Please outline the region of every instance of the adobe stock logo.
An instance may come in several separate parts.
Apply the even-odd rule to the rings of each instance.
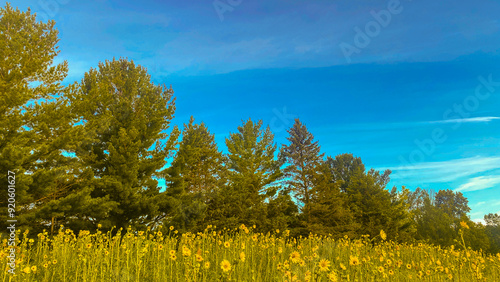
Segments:
[[[274,115],[270,122],[270,126],[271,130],[275,133],[281,132],[292,126],[294,121],[297,117],[295,114],[291,114],[287,112],[287,108],[283,107],[281,111],[279,109],[275,108],[272,110]]]
[[[359,26],[354,27],[355,35],[353,39],[353,45],[345,42],[340,42],[339,46],[347,62],[351,64],[351,57],[354,53],[358,54],[371,43],[371,40],[379,35],[382,29],[387,27],[391,22],[393,15],[397,15],[401,13],[403,9],[399,0],[390,0],[387,5],[387,9],[376,12],[373,9],[370,13],[374,20],[370,21],[365,25],[363,31]]]
[[[224,21],[224,13],[229,12],[231,12],[244,1],[242,0],[216,0],[213,2],[213,6],[221,22]]]
[[[37,18],[43,22],[47,22],[48,20],[53,19],[60,9],[60,6],[68,3],[72,0],[40,0],[36,3],[42,8],[43,12],[38,12],[37,14]]]

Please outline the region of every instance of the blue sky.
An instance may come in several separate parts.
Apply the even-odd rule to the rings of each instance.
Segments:
[[[500,212],[500,54],[500,2],[488,0],[480,1],[370,1],[292,1],[211,0],[207,1],[115,1],[38,0],[34,1],[15,1],[11,4],[25,10],[28,6],[43,19],[54,19],[60,32],[60,61],[67,60],[70,68],[66,83],[79,81],[90,68],[107,59],[126,57],[148,68],[155,83],[172,84],[177,100],[176,125],[186,123],[191,115],[204,122],[215,135],[220,148],[225,150],[224,140],[246,118],[261,119],[271,127],[279,144],[285,142],[287,128],[291,126],[295,117],[300,118],[319,141],[324,153],[332,156],[348,152],[361,157],[367,167],[393,170],[391,186],[462,191],[469,200],[472,220],[480,220],[484,214]]]

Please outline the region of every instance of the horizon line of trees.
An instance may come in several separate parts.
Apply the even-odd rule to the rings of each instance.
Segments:
[[[56,63],[58,36],[54,21],[37,22],[34,13],[13,8],[8,3],[0,12],[0,182],[4,188],[0,202],[0,224],[5,231],[7,224],[7,171],[16,172],[16,226],[30,229],[34,234],[45,229],[54,234],[61,225],[76,230],[96,230],[99,224],[103,230],[130,226],[138,230],[173,225],[182,232],[203,230],[207,225],[233,229],[243,224],[256,227],[259,232],[290,229],[292,236],[306,236],[310,233],[340,237],[358,238],[366,234],[377,239],[382,229],[389,239],[400,242],[422,241],[443,246],[458,245],[459,231],[465,222],[464,239],[470,248],[495,253],[500,252],[500,214],[485,215],[485,225],[473,222],[469,217],[468,201],[462,193],[443,189],[434,194],[418,188],[414,192],[404,187],[387,189],[391,172],[366,169],[360,158],[350,154],[325,156],[313,135],[298,118],[288,132],[287,144],[277,145],[269,126],[265,127],[262,121],[245,120],[225,141],[229,153],[224,154],[219,150],[213,135],[203,122],[197,124],[192,116],[182,130],[171,124],[176,110],[173,88],[153,83],[147,69],[123,58],[101,63],[87,72],[81,81],[65,86],[61,84],[68,71],[68,62]],[[159,178],[166,181],[166,189],[162,190],[158,183]]]

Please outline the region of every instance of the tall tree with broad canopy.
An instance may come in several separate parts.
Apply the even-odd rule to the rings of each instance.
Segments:
[[[351,185],[351,180],[357,176],[364,174],[365,170],[365,166],[362,162],[361,158],[352,156],[354,154],[346,154],[348,153],[338,155],[333,158],[329,156],[327,158],[326,163],[329,168],[333,181],[337,182],[340,186],[341,192],[347,192],[347,188]]]
[[[15,173],[15,183],[11,189],[15,196],[17,227],[26,225],[35,232],[45,229],[52,229],[59,216],[74,216],[80,212],[82,206],[71,205],[85,197],[85,193],[77,192],[77,165],[74,158],[65,153],[74,146],[76,139],[72,133],[73,125],[69,109],[70,105],[66,99],[68,89],[61,84],[69,69],[66,61],[55,65],[54,60],[59,52],[57,44],[59,40],[54,21],[42,22],[37,20],[35,15],[29,9],[25,12],[12,8],[8,3],[4,8],[0,8],[0,169],[0,183],[6,187],[8,171],[11,176]],[[4,189],[0,197],[2,225],[6,222],[7,210],[7,189]]]
[[[462,239],[459,229],[461,231],[467,247],[477,250],[491,250],[490,238],[488,236],[488,229],[481,224],[474,223],[467,215],[469,210],[468,201],[461,192],[455,192],[451,190],[441,190],[432,197],[427,193],[423,193],[418,189],[412,193],[417,195],[412,198],[423,198],[423,204],[414,211],[417,230],[415,237],[418,240],[422,240],[434,244],[444,246],[449,246],[454,245],[458,247],[462,246]],[[462,227],[464,222],[467,227]]]
[[[455,192],[449,189],[445,190],[440,190],[435,196],[435,206],[445,212],[449,217],[459,219],[466,217],[470,211],[470,207],[468,205],[468,201],[461,192]]]
[[[175,109],[173,90],[163,85],[154,85],[146,69],[123,58],[118,60],[107,61],[100,63],[98,68],[88,71],[71,98],[74,113],[78,120],[78,125],[82,130],[81,141],[75,149],[76,156],[84,166],[90,170],[85,186],[92,190],[91,195],[93,199],[103,199],[102,212],[98,214],[84,214],[92,224],[100,223],[105,228],[151,224],[153,220],[159,221],[160,211],[170,208],[168,196],[160,191],[157,180],[161,174],[160,170],[166,165],[166,159],[170,157],[175,147],[179,133],[175,126],[169,135],[168,131]]]
[[[398,193],[396,188],[391,191],[387,190],[386,187],[390,180],[390,175],[391,171],[387,170],[382,173],[373,169],[365,171],[365,167],[360,158],[355,157],[351,154],[342,154],[332,158],[328,158],[327,163],[334,181],[339,183],[341,191],[348,197],[348,205],[355,216],[356,221],[359,225],[358,236],[368,234],[373,238],[379,235],[382,229],[390,239],[397,240],[409,237],[409,233],[414,231],[410,213],[408,211],[408,204],[407,197],[408,191],[404,189]]]

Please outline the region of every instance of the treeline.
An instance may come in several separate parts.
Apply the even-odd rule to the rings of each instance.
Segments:
[[[485,216],[486,225],[472,222],[468,216],[468,200],[461,194],[446,189],[433,195],[420,189],[413,192],[404,187],[387,189],[390,173],[366,169],[360,158],[347,154],[325,156],[307,127],[298,118],[288,132],[287,143],[277,147],[272,131],[260,121],[246,120],[226,139],[227,153],[222,153],[208,128],[192,118],[182,129],[172,126],[175,110],[175,100],[172,88],[153,83],[146,69],[126,59],[107,61],[86,73],[81,81],[66,86],[61,83],[68,73],[67,61],[56,65],[58,34],[53,22],[37,22],[35,15],[15,9],[7,4],[0,12],[0,178],[3,188],[0,209],[0,221],[4,231],[9,217],[7,206],[8,171],[15,172],[16,226],[30,229],[33,234],[45,229],[54,234],[61,225],[76,230],[95,230],[99,224],[104,230],[131,226],[137,230],[172,225],[182,231],[200,231],[208,225],[233,229],[243,224],[256,227],[261,232],[290,229],[292,236],[306,236],[310,233],[356,238],[366,234],[378,241],[382,229],[389,239],[401,242],[423,241],[446,246],[464,244],[473,248],[493,252],[500,251],[500,215],[494,214]],[[166,189],[159,187],[159,179],[165,179]]]

